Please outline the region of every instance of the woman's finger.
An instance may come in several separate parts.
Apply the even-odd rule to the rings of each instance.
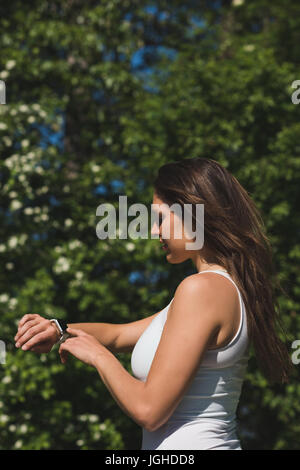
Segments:
[[[67,340],[63,343],[62,343],[59,349],[59,353],[61,360],[62,363],[66,363],[68,354],[68,352],[66,344]]]
[[[24,334],[24,332],[34,324],[36,324],[36,320],[34,319],[30,319],[21,326],[19,324],[18,329],[16,336],[15,335],[15,340],[23,334]]]
[[[19,329],[17,334],[14,339],[15,339],[16,342],[27,332],[34,326],[39,325],[39,321],[36,319],[31,319],[33,320],[28,320],[21,329]]]
[[[85,336],[86,334],[83,330],[71,328],[69,326],[66,331],[68,333],[73,336]]]
[[[40,333],[45,329],[43,325],[38,324],[38,325],[33,326],[30,328],[22,335],[16,340],[16,347],[21,347],[32,338],[36,335]]]
[[[25,314],[21,319],[18,325],[18,328],[22,327],[28,320],[36,319],[35,318],[39,315],[35,314]]]
[[[47,330],[37,333],[36,333],[23,343],[23,345],[18,346],[22,348],[22,350],[30,350],[33,348],[32,347],[36,346],[40,343],[48,339],[49,339],[49,333]]]

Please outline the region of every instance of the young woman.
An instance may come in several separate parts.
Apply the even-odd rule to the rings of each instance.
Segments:
[[[104,383],[118,404],[143,430],[142,449],[242,449],[236,431],[236,411],[246,370],[250,344],[254,346],[259,363],[269,382],[287,382],[292,368],[291,360],[284,344],[277,335],[278,309],[274,294],[275,283],[272,261],[271,247],[265,234],[263,222],[255,205],[245,190],[225,168],[212,159],[194,158],[167,164],[160,168],[154,184],[153,204],[158,204],[161,219],[159,225],[154,224],[151,233],[159,237],[164,246],[167,261],[173,265],[191,259],[198,272],[186,277],[178,286],[170,303],[159,312],[147,318],[126,324],[92,323],[71,324],[67,331],[72,336],[61,344],[59,350],[62,362],[66,362],[69,353],[80,360],[95,367]],[[38,315],[28,314],[21,319],[16,337],[16,346],[37,352],[48,352],[59,337],[54,324]],[[188,250],[186,244],[194,239],[186,236],[185,223],[174,211],[168,210],[175,202],[183,208],[189,203],[193,209],[193,231],[197,225],[196,204],[204,204],[204,246],[198,250]],[[113,353],[130,350],[133,376],[122,366]],[[180,226],[182,237],[174,236]],[[170,229],[170,236],[165,238],[166,228]]]

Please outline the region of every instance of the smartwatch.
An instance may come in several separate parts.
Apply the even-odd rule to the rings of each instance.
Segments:
[[[59,344],[66,340],[69,336],[69,335],[66,331],[68,327],[67,323],[64,320],[60,319],[50,319],[50,322],[55,323],[55,324],[57,328],[60,333],[60,337],[56,344],[59,343]]]

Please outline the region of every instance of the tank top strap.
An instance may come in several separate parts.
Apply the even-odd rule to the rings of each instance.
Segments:
[[[237,285],[234,281],[231,276],[228,272],[229,271],[223,270],[204,270],[206,271],[201,271],[197,273],[199,274],[209,272],[216,272],[220,274],[222,273],[226,275],[224,276],[231,281],[235,286],[238,292],[239,296],[240,299],[241,297],[240,291]]]
[[[240,311],[240,318],[239,325],[238,329],[236,333],[229,343],[226,346],[226,348],[232,344],[240,334],[242,328],[244,316],[244,303],[239,289],[237,285],[233,280],[228,272],[224,270],[204,270],[206,271],[201,271],[197,273],[199,274],[207,272],[214,272],[225,275],[225,277],[231,281],[233,283],[237,290],[239,299]],[[219,348],[222,349],[224,348]]]

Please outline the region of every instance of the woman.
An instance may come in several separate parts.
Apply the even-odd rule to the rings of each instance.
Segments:
[[[187,277],[179,284],[172,300],[163,310],[147,318],[126,324],[90,323],[71,324],[67,331],[72,336],[61,344],[59,350],[62,362],[66,363],[68,353],[96,368],[102,380],[120,407],[143,428],[142,449],[241,449],[236,430],[236,410],[247,365],[249,347],[253,343],[260,366],[270,382],[287,382],[292,366],[288,352],[276,333],[277,312],[272,281],[273,271],[271,250],[260,215],[246,191],[226,169],[212,159],[197,158],[166,164],[160,168],[154,186],[153,207],[159,207],[162,220],[152,226],[152,235],[158,236],[166,251],[167,261],[173,265],[191,259],[197,270],[195,274]],[[28,314],[20,320],[15,346],[38,352],[48,352],[59,337],[53,323],[37,315]],[[186,236],[185,221],[169,209],[175,202],[183,208],[190,203],[193,209],[193,231],[197,225],[195,210],[196,204],[204,204],[204,246],[198,250],[187,249],[187,243],[194,239]],[[131,362],[134,377],[125,370],[113,353],[120,351],[132,351]],[[182,237],[174,236],[179,224]],[[165,238],[166,229],[170,228],[170,236]]]

